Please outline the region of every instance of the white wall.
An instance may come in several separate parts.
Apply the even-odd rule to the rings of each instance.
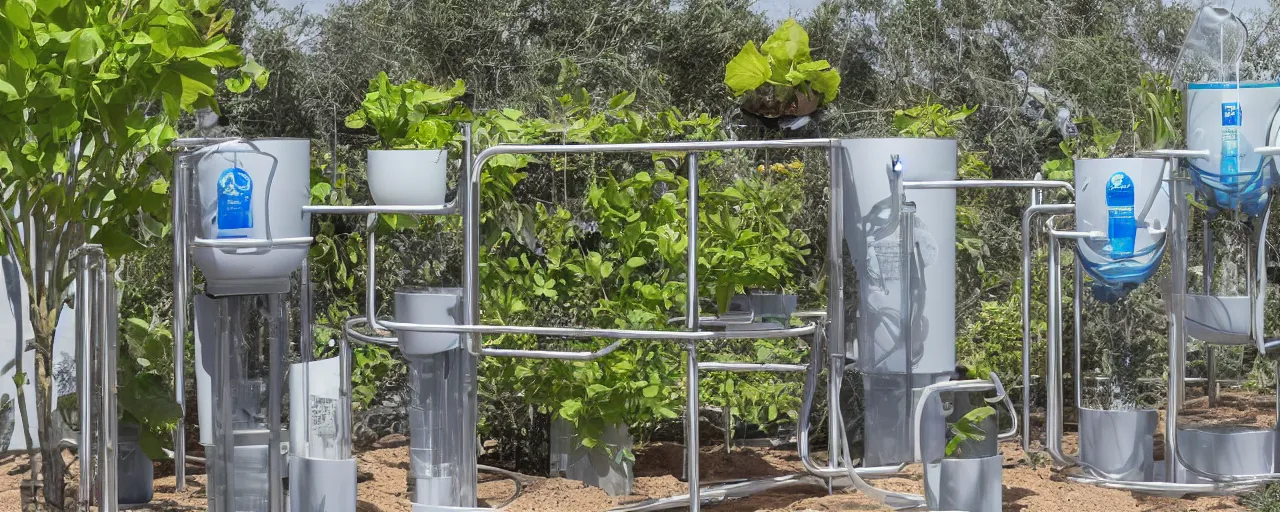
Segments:
[[[17,397],[14,376],[17,370],[17,358],[22,347],[26,346],[33,337],[29,316],[27,288],[21,277],[16,262],[9,257],[0,258],[0,394],[7,394],[16,401]],[[55,331],[54,348],[54,361],[55,369],[62,365],[75,363],[74,312],[68,307],[64,307]],[[35,447],[39,447],[36,419],[35,389],[33,376],[35,369],[34,351],[21,352],[23,371],[28,374],[24,392],[31,423],[28,429]],[[15,401],[14,416],[15,420],[14,431],[8,447],[0,446],[0,452],[25,450],[27,446],[22,430],[23,425],[20,412]]]

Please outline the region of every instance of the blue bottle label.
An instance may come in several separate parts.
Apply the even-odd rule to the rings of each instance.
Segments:
[[[1108,208],[1108,235],[1111,245],[1111,257],[1120,258],[1132,256],[1134,249],[1137,227],[1134,215],[1134,186],[1132,181],[1124,172],[1117,172],[1109,178],[1106,188],[1106,201]]]
[[[1223,125],[1221,132],[1221,149],[1220,168],[1221,180],[1223,184],[1229,185],[1233,185],[1237,183],[1237,177],[1239,173],[1239,140],[1238,127]]]
[[[247,234],[234,231],[253,228],[252,200],[253,184],[251,176],[243,169],[236,167],[231,167],[221,173],[218,180],[217,207],[217,218],[218,238],[247,238]]]
[[[1241,126],[1241,113],[1238,102],[1227,102],[1221,104],[1222,122],[1222,126]]]

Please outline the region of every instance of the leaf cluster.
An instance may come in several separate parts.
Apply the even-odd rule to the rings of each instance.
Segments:
[[[726,66],[724,82],[736,98],[744,96],[744,109],[770,118],[785,115],[805,115],[834,101],[839,93],[840,75],[827,60],[812,60],[808,33],[793,19],[787,19],[758,49],[755,41],[748,41]]]
[[[449,88],[431,86],[415,80],[409,80],[400,84],[393,84],[384,71],[370,81],[369,87],[359,109],[351,113],[345,120],[346,127],[357,130],[371,124],[377,133],[384,149],[440,149],[457,140],[459,135],[455,126],[456,122],[469,120],[471,115],[468,109],[456,101],[466,92],[465,82],[458,80]]]

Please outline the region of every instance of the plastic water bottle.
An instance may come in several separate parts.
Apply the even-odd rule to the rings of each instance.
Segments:
[[[1221,104],[1222,114],[1220,171],[1222,184],[1227,185],[1236,185],[1239,172],[1239,137],[1238,128],[1241,124],[1241,111],[1237,102],[1229,102]]]
[[[1106,201],[1108,208],[1108,235],[1111,245],[1111,258],[1117,258],[1130,257],[1133,253],[1137,228],[1137,224],[1134,215],[1134,185],[1131,179],[1123,172],[1117,172],[1109,178],[1106,188]]]
[[[249,238],[253,227],[252,195],[253,191],[253,180],[249,173],[238,167],[230,167],[223,171],[219,176],[217,183],[217,215],[216,219],[218,231],[217,238]]]

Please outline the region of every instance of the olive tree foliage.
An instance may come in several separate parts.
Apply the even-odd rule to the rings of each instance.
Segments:
[[[214,91],[219,85],[214,70],[239,68],[246,63],[239,47],[230,44],[223,33],[233,17],[214,0],[159,0],[139,3],[114,0],[5,0],[0,17],[0,192],[0,253],[13,257],[28,288],[36,368],[17,368],[17,380],[35,383],[37,411],[25,411],[25,400],[19,397],[24,428],[35,421],[42,451],[40,466],[46,506],[60,511],[64,505],[64,465],[58,446],[62,436],[52,415],[53,334],[73,279],[72,250],[87,242],[100,243],[110,258],[143,248],[141,240],[165,231],[169,160],[164,150],[176,135],[174,125],[183,112],[214,105]],[[245,87],[259,72],[255,66],[244,67],[251,76],[233,77],[234,88]]]

